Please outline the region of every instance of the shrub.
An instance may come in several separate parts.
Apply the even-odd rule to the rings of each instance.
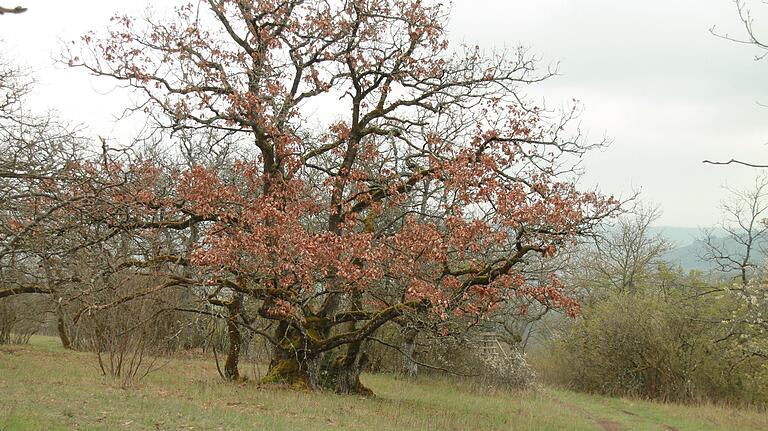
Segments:
[[[22,295],[16,295],[0,299],[0,344],[27,344],[31,336],[38,332],[44,322],[49,304],[47,298],[41,296],[36,294],[26,294]]]
[[[548,381],[580,390],[610,395],[633,396],[669,401],[692,401],[708,399],[755,401],[766,394],[757,394],[751,382],[760,365],[754,358],[745,357],[725,344],[716,342],[720,329],[709,316],[711,310],[703,300],[646,293],[641,291],[634,294],[615,294],[597,304],[586,308],[583,316],[560,332],[544,349],[548,358],[540,353],[536,356],[542,363],[540,368]]]
[[[164,347],[167,342],[164,336],[163,325],[158,324],[160,317],[150,301],[135,301],[88,314],[80,321],[82,341],[87,349],[93,351],[97,354],[99,368],[102,374],[116,379],[124,386],[129,386],[160,367],[159,359],[166,351]]]

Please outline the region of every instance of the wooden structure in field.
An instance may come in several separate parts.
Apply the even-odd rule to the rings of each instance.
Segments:
[[[479,351],[479,356],[485,359],[490,359],[501,358],[506,359],[508,358],[508,354],[499,340],[495,332],[483,332],[478,334],[477,344]]]

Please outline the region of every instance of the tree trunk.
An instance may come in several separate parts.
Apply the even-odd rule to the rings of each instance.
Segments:
[[[275,339],[280,342],[273,348],[273,355],[268,372],[262,379],[262,383],[270,383],[287,384],[295,389],[314,390],[318,388],[318,362],[317,358],[307,353],[306,344],[299,333],[285,322],[280,322],[276,330]]]
[[[327,320],[317,317],[306,318],[306,335],[301,334],[298,330],[289,326],[287,322],[282,321],[276,329],[274,337],[278,344],[273,347],[273,355],[268,372],[263,378],[261,382],[287,384],[297,389],[303,389],[316,390],[320,385],[320,356],[312,351],[311,338],[322,339],[328,337],[329,327]]]
[[[64,317],[63,308],[60,302],[57,305],[57,331],[63,347],[66,349],[72,349],[72,345],[71,340],[67,332],[67,329]]]
[[[238,368],[241,344],[242,342],[242,335],[238,324],[242,308],[242,299],[239,295],[235,295],[231,302],[227,303],[226,307],[228,311],[227,328],[228,339],[229,343],[224,373],[227,380],[236,381],[240,379],[239,369]]]
[[[418,365],[414,359],[413,355],[415,350],[415,341],[419,331],[415,328],[407,328],[404,333],[404,337],[401,348],[402,354],[402,359],[403,373],[407,376],[411,378],[415,377],[418,372]]]
[[[293,389],[314,390],[318,388],[317,358],[311,357],[298,358],[289,351],[282,350],[278,357],[272,359],[268,372],[262,379],[262,383],[273,383],[290,385]]]
[[[49,258],[44,256],[40,256],[41,261],[40,262],[45,274],[46,286],[51,293],[52,298],[56,305],[57,323],[57,329],[62,345],[65,349],[72,349],[72,345],[71,340],[68,335],[64,317],[62,302],[63,298],[59,296],[56,300],[57,293],[52,282],[53,276]]]
[[[334,389],[337,393],[344,394],[373,395],[372,391],[363,385],[359,378],[361,374],[368,362],[368,355],[361,350],[362,342],[356,342],[348,345],[346,353],[336,359],[332,367],[331,372],[335,379],[335,385]]]

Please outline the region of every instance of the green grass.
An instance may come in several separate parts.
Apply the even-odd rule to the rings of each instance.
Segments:
[[[768,416],[763,412],[712,406],[682,406],[593,396],[558,390],[547,389],[532,393],[498,391],[481,393],[464,388],[460,383],[437,379],[419,379],[414,382],[383,375],[365,375],[364,382],[378,394],[371,398],[300,392],[251,384],[234,385],[220,382],[211,360],[177,359],[128,389],[117,382],[101,377],[93,354],[63,350],[53,338],[35,337],[28,346],[0,346],[0,430],[180,430],[376,430],[387,429],[410,430],[768,430]]]

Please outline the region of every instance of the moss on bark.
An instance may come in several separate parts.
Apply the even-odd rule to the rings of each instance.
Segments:
[[[262,383],[279,384],[285,384],[290,386],[295,389],[306,390],[313,390],[313,385],[310,376],[305,366],[293,357],[281,360],[273,361],[267,374],[261,379]]]

